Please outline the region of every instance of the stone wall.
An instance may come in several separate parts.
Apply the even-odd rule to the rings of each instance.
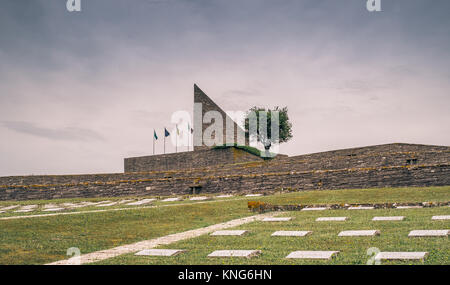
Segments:
[[[241,174],[224,176],[164,178],[129,180],[102,182],[89,182],[73,184],[13,186],[0,186],[0,200],[15,200],[48,199],[83,197],[97,197],[159,195],[180,195],[189,194],[193,185],[200,187],[200,193],[241,193],[272,192],[282,188],[298,190],[359,188],[384,187],[396,187],[439,186],[450,185],[450,164],[445,165],[439,165],[404,167],[386,167],[369,169],[365,168],[356,169],[323,170],[300,172],[278,172],[262,174]]]
[[[137,172],[159,170],[176,170],[196,168],[201,168],[213,166],[219,166],[227,164],[234,164],[238,162],[262,161],[263,159],[240,149],[231,147],[229,148],[210,149],[210,148],[194,151],[174,153],[141,157],[125,158],[124,165],[125,173],[132,172]]]
[[[195,161],[197,167],[171,170],[144,172],[134,172],[110,174],[0,177],[0,200],[52,199],[57,198],[123,196],[132,195],[172,195],[189,194],[193,186],[200,187],[202,193],[235,192],[268,192],[283,188],[290,188],[299,190],[413,186],[437,186],[450,185],[450,147],[391,144],[288,157],[281,157],[267,162],[236,148],[207,150],[163,155],[159,161],[152,160],[148,163],[162,164],[166,158],[168,163],[177,169],[189,160],[179,158],[184,155]],[[128,170],[148,168],[153,169],[153,166],[146,163],[139,165],[142,161],[130,159]]]

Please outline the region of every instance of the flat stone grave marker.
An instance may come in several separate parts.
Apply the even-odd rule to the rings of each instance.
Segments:
[[[52,204],[45,204],[44,207],[44,209],[49,209],[58,208],[58,205]]]
[[[233,197],[233,195],[220,195],[215,197],[219,198],[226,198]]]
[[[101,204],[97,205],[97,207],[107,207],[112,206],[117,204],[117,202],[111,202],[113,203]]]
[[[419,208],[423,208],[423,206],[397,206],[396,209],[412,209]]]
[[[125,204],[128,205],[134,206],[137,205],[141,205],[150,203],[156,200],[157,199],[145,199],[138,201]]]
[[[37,208],[37,205],[24,205],[26,206],[22,206],[20,210],[24,210],[33,209]]]
[[[174,249],[148,249],[137,252],[135,255],[140,256],[174,256],[180,253],[184,252],[184,250]]]
[[[412,230],[409,234],[408,236],[411,237],[426,237],[443,236],[448,236],[449,234],[449,230]]]
[[[182,200],[178,197],[174,198],[167,198],[160,201],[164,202],[171,202],[178,201]]]
[[[13,206],[9,206],[1,208],[0,210],[5,211],[17,208],[20,206],[18,205],[11,205]]]
[[[255,197],[262,196],[262,194],[249,194],[245,195],[245,197]]]
[[[5,211],[0,211],[0,213],[5,213]]]
[[[256,256],[257,256],[262,252],[259,250],[216,250],[208,255],[208,257],[241,257],[250,258]]]
[[[370,210],[375,208],[371,206],[370,206],[352,206],[347,209],[349,210]]]
[[[246,233],[248,231],[244,230],[222,230],[220,231],[216,231],[212,233],[211,232],[211,236],[240,236]]]
[[[383,216],[381,217],[375,217],[371,220],[374,221],[400,221],[404,220],[404,216]]]
[[[32,209],[23,209],[14,211],[16,213],[21,213],[30,212],[34,210]]]
[[[273,233],[272,232],[271,236],[289,236],[302,237],[307,235],[313,232],[309,231],[277,231]]]
[[[123,204],[134,201],[133,199],[124,199],[126,200],[121,200],[117,203],[119,204]]]
[[[354,236],[375,236],[380,234],[380,231],[376,230],[351,230],[347,231],[342,231],[337,235],[341,237]]]
[[[188,200],[194,201],[198,201],[207,200],[208,198],[209,197],[201,196],[199,197],[192,197]]]
[[[264,222],[276,222],[289,221],[293,218],[289,217],[268,217],[261,220]]]
[[[333,256],[338,254],[340,252],[338,251],[293,251],[295,252],[291,252],[288,256],[285,257],[288,259],[319,259],[330,260]]]
[[[302,211],[316,211],[327,210],[327,208],[325,207],[310,207],[308,208],[304,208],[300,210]]]
[[[345,221],[349,218],[345,217],[320,217],[315,220],[317,221]]]
[[[428,252],[380,252],[375,256],[375,260],[422,260],[427,256]]]
[[[441,216],[434,216],[433,215],[432,220],[448,220],[450,219],[450,215],[443,215]]]
[[[49,208],[41,210],[46,212],[50,211],[60,211],[66,209],[64,208]]]

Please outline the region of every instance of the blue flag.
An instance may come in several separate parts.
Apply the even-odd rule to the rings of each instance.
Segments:
[[[165,137],[169,136],[171,134],[166,130],[168,129],[164,128],[165,132]]]
[[[155,130],[154,131],[154,137],[156,141],[158,138],[158,137]]]

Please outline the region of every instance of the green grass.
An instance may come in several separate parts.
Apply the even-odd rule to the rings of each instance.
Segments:
[[[74,215],[56,216],[27,219],[0,220],[0,264],[42,264],[66,258],[66,250],[71,247],[79,247],[82,254],[153,238],[210,225],[254,214],[248,211],[246,201],[251,200],[259,200],[277,204],[371,203],[400,202],[448,201],[450,196],[450,186],[445,187],[361,189],[357,190],[307,191],[248,198],[238,197],[225,199],[221,201],[204,203],[190,201],[170,203],[156,202],[155,205],[181,204],[176,206],[95,213],[82,213]],[[418,219],[412,226],[427,226],[442,225],[437,228],[450,228],[447,222],[430,221],[432,215],[449,214],[450,207],[442,208],[402,210],[390,210],[396,213],[412,213],[409,221],[404,222],[399,226],[405,226]],[[195,250],[177,258],[187,258],[186,263],[203,263],[212,261],[201,259],[209,253],[209,246],[217,246],[216,240],[208,240],[199,251]],[[108,200],[121,200],[128,197],[118,198],[68,199],[45,201],[0,202],[0,207],[15,204],[37,204]],[[281,262],[284,251],[269,251],[260,258],[246,262]],[[421,240],[397,239],[386,234],[386,241],[393,246],[411,246],[410,242],[417,242]],[[328,244],[335,239],[334,235],[326,236],[327,229],[324,229],[322,242],[321,230],[317,228],[315,236],[318,247],[321,242]],[[256,238],[256,245],[264,247],[266,237],[264,232],[255,229],[247,238]],[[114,262],[121,263],[128,259],[130,263],[154,262],[151,259],[136,259],[132,256],[124,256],[104,262]],[[424,243],[429,244],[435,251],[446,248],[447,244],[441,244],[442,240],[448,243],[447,239],[438,239],[434,243],[433,238],[424,240]],[[385,210],[375,210],[364,212],[344,212],[356,216],[345,225],[350,225],[359,220],[357,216],[375,213],[381,215]],[[310,215],[315,215],[320,213],[296,212],[288,214],[298,216],[293,222],[297,223]],[[339,259],[345,263],[358,262],[353,254],[347,258],[343,248]],[[448,259],[431,255],[427,262],[448,264]],[[358,254],[365,254],[366,243],[357,246]],[[95,209],[103,209],[95,206],[72,210],[79,212]],[[327,215],[343,215],[339,210],[327,211]],[[245,226],[250,229],[261,226],[256,223]],[[185,243],[168,246],[172,247],[191,244],[192,240]],[[195,244],[210,237],[206,236],[195,240]],[[362,219],[360,225],[368,225],[369,221]],[[18,215],[31,215],[34,213],[14,213]],[[176,259],[168,258],[166,262],[176,262]],[[114,206],[107,209],[122,208],[125,206]],[[382,236],[377,238],[382,241],[385,237],[382,231]],[[8,216],[13,214],[3,213],[0,217]],[[285,244],[291,244],[293,240],[286,240]],[[214,262],[228,262],[223,259]],[[197,258],[190,254],[198,254]]]
[[[134,254],[128,254],[102,261],[96,264],[262,264],[281,264],[285,265],[304,264],[365,264],[372,255],[367,255],[367,249],[374,247],[382,251],[428,251],[429,255],[424,262],[418,261],[411,261],[381,262],[385,264],[450,264],[450,244],[447,237],[408,238],[408,233],[413,229],[450,229],[450,221],[431,221],[431,216],[449,214],[449,208],[442,207],[426,209],[347,211],[349,210],[294,212],[287,212],[283,215],[295,218],[289,222],[276,222],[272,223],[256,222],[234,228],[250,231],[245,235],[240,237],[224,236],[211,236],[207,235],[161,247],[159,248],[184,249],[188,251],[174,257],[156,257],[134,256]],[[340,250],[339,256],[330,261],[298,260],[284,259],[289,253],[297,250]],[[262,251],[262,256],[251,259],[239,258],[208,258],[207,255],[215,250],[223,249],[257,249]],[[381,231],[381,235],[373,237],[338,237],[338,233],[343,230],[363,230],[376,229]],[[307,237],[270,237],[271,233],[278,230],[308,230],[314,232]],[[348,216],[350,220],[343,222],[315,222],[316,218],[322,216]],[[370,221],[375,216],[391,216],[394,215],[402,215],[406,217],[404,221]]]

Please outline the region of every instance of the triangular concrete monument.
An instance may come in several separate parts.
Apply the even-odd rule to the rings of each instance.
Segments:
[[[227,144],[230,145],[236,144],[241,145],[246,145],[246,142],[243,129],[235,122],[210,98],[195,84],[194,85],[194,151],[202,149],[209,148],[214,146]],[[222,136],[217,136],[216,132],[211,132],[212,128],[210,128],[214,124],[221,125],[222,132]],[[216,121],[218,114],[221,117],[222,123]],[[227,123],[230,127],[227,133]],[[209,142],[205,139],[212,138]],[[215,111],[215,114],[210,111]]]

